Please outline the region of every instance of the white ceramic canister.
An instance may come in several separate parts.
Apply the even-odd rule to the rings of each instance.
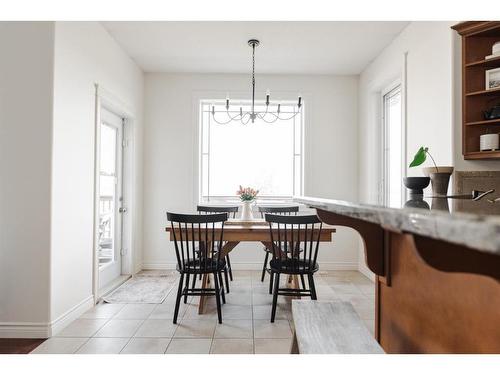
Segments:
[[[480,136],[480,150],[483,151],[498,150],[499,148],[499,134],[485,134]]]

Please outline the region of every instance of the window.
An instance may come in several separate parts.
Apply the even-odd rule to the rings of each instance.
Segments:
[[[285,199],[302,194],[303,174],[303,128],[304,106],[299,114],[292,119],[284,120],[279,120],[271,124],[259,119],[244,125],[239,122],[233,121],[225,125],[220,125],[213,121],[210,106],[215,105],[215,116],[222,121],[227,118],[225,104],[219,101],[202,100],[200,107],[201,114],[200,135],[200,195],[201,201],[219,200],[230,200],[236,197],[236,192],[239,186],[250,186],[260,190],[259,199]],[[281,102],[281,113],[285,116],[296,108],[293,103]],[[250,110],[250,102],[241,102],[234,106],[235,111],[232,116],[239,114],[239,106],[244,112]],[[265,111],[265,106],[261,103],[256,103],[256,111]]]
[[[392,207],[399,207],[403,202],[404,197],[403,192],[402,180],[404,174],[403,157],[405,150],[403,139],[402,118],[401,85],[397,85],[383,95],[384,153],[384,203]]]

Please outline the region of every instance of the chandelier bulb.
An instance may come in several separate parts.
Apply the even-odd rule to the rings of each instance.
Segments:
[[[269,104],[270,95],[270,91],[271,90],[267,89],[266,94],[266,106],[270,105]]]
[[[240,107],[240,116],[243,117],[242,107]]]
[[[216,115],[215,114],[215,108],[213,104],[212,106],[212,116]]]
[[[299,93],[298,102],[298,108],[300,108],[302,104],[301,102],[302,100],[302,98]]]
[[[277,111],[278,115],[280,112],[280,104],[278,104]]]
[[[229,107],[229,97],[227,97],[226,100],[226,108],[228,111]]]

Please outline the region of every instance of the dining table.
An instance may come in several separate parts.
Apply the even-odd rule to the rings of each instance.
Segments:
[[[223,232],[223,244],[220,258],[223,259],[242,242],[259,242],[269,249],[272,249],[272,245],[271,233],[269,224],[263,219],[244,220],[238,219],[229,219],[224,223]],[[335,227],[326,224],[322,224],[322,228],[319,237],[319,242],[333,242],[332,235],[335,231]],[[293,275],[287,279],[291,288],[300,289],[297,275]],[[170,241],[175,241],[174,236],[172,232],[175,231],[178,238],[180,237],[179,228],[172,229],[172,226],[167,226],[165,231],[169,233]],[[205,304],[206,296],[200,296],[200,301],[198,311],[199,314],[203,314]],[[210,283],[210,274],[204,274],[202,280],[202,288],[206,288]]]

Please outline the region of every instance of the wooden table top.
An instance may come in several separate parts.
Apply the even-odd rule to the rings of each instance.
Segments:
[[[253,242],[251,241],[267,242],[271,241],[269,227],[268,223],[263,220],[255,220],[255,222],[251,223],[240,224],[241,221],[237,219],[229,219],[224,226],[223,241],[236,241],[240,242],[244,241]],[[335,227],[323,223],[320,239],[321,242],[332,242],[332,233],[336,232]],[[169,226],[164,229],[170,233],[173,229]],[[219,233],[220,227],[215,229],[215,233]],[[171,235],[169,240],[174,241],[174,236]],[[175,227],[175,232],[178,233],[179,229]],[[277,229],[276,234],[277,236]]]

